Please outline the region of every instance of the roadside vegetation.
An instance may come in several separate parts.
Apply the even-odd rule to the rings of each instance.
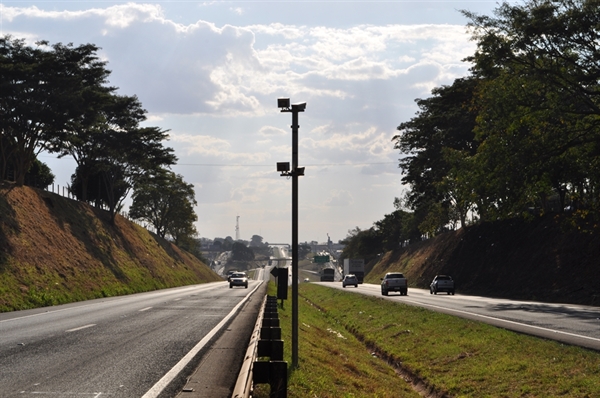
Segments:
[[[49,168],[37,158],[43,152],[73,159],[77,163],[68,188],[70,196],[108,211],[112,224],[123,208],[125,200],[132,192],[132,203],[130,217],[152,225],[161,237],[170,236],[178,246],[196,254],[194,239],[197,233],[194,223],[197,219],[194,209],[196,203],[193,185],[185,183],[181,177],[169,169],[178,161],[173,149],[164,145],[168,138],[168,131],[158,127],[141,127],[147,120],[146,111],[137,97],[118,94],[117,88],[108,85],[111,72],[98,53],[100,49],[92,44],[78,45],[57,43],[52,45],[46,41],[39,41],[30,46],[25,39],[5,35],[0,37],[0,74],[2,85],[0,94],[0,180],[10,181],[17,187],[27,185],[44,189],[54,183],[54,176]]]
[[[223,280],[195,256],[119,215],[111,222],[107,212],[90,206],[80,201],[69,200],[58,195],[29,187],[16,187],[11,184],[2,184],[0,191],[0,312],[28,309],[90,299],[127,294],[220,280]]]
[[[394,200],[395,211],[374,222],[372,227],[350,229],[345,258],[363,258],[369,263],[383,253],[462,227],[490,222],[513,220],[533,220],[550,215],[558,215],[575,230],[597,235],[600,227],[600,83],[598,79],[600,72],[600,2],[584,0],[528,0],[521,2],[501,2],[491,15],[480,15],[467,11],[461,11],[468,20],[467,30],[476,46],[474,53],[465,59],[471,65],[468,75],[456,79],[450,84],[434,88],[430,97],[414,99],[419,109],[411,119],[400,121],[392,141],[398,152],[403,185],[408,188]],[[551,270],[555,264],[548,263],[546,269]]]
[[[307,283],[299,285],[299,368],[289,370],[288,397],[558,397],[600,397],[600,353],[509,331],[484,324],[381,299],[365,297],[342,291]],[[284,359],[291,365],[291,302],[285,301],[284,308],[278,308],[285,342]],[[268,385],[259,385],[255,397],[268,397]],[[275,289],[272,283],[268,293],[275,296]]]

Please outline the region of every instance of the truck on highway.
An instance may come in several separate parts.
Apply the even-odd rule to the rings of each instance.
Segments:
[[[364,259],[344,259],[344,275],[354,274],[357,277],[359,284],[362,284],[364,279]]]
[[[400,295],[407,295],[407,280],[402,273],[398,272],[390,272],[385,275],[384,278],[381,278],[381,295],[387,296],[390,291],[400,292]]]
[[[321,273],[320,280],[323,281],[333,282],[335,278],[335,270],[332,268],[326,267],[321,270]]]
[[[446,292],[450,294],[454,295],[455,291],[455,286],[454,281],[451,276],[447,275],[436,275],[430,285],[430,294],[436,294],[439,292]]]

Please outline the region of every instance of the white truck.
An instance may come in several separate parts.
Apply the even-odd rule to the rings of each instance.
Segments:
[[[364,279],[364,259],[344,259],[344,275],[354,274],[357,278],[359,284],[362,284]]]
[[[387,296],[390,291],[400,292],[400,295],[407,295],[408,286],[407,281],[403,274],[399,272],[390,272],[385,275],[384,278],[381,278],[381,295]]]

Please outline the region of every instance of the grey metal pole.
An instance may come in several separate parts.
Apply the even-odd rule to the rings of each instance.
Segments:
[[[292,113],[292,200],[292,368],[298,368],[298,279],[299,275],[298,264],[298,127],[298,111],[294,110]]]
[[[277,170],[281,172],[281,176],[292,176],[292,369],[298,367],[298,284],[299,275],[298,262],[299,258],[298,251],[298,177],[304,174],[304,168],[298,168],[298,113],[304,111],[307,103],[290,104],[290,98],[278,98],[278,106],[282,112],[292,112],[292,166],[290,171],[289,163],[277,163]]]

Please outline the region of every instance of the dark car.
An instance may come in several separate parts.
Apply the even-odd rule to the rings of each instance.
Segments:
[[[430,285],[430,294],[436,294],[439,292],[446,292],[450,294],[454,295],[455,291],[455,286],[454,281],[451,276],[447,275],[436,275]]]
[[[226,274],[227,280],[229,283],[231,275],[240,271],[232,270],[228,270]]]
[[[248,279],[245,273],[239,272],[237,272],[230,275],[229,280],[229,287],[231,288],[234,286],[243,286],[248,289]]]
[[[347,286],[352,286],[358,287],[358,279],[355,275],[351,274],[347,274],[349,275],[345,275],[342,281],[342,284],[344,288]]]

